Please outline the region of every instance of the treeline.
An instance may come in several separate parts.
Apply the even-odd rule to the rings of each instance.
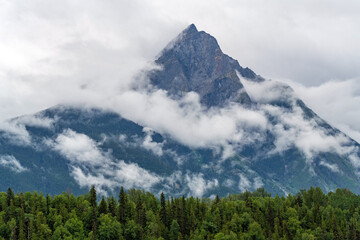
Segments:
[[[217,196],[213,199],[205,198],[178,198],[168,197],[161,194],[160,199],[148,192],[132,189],[126,192],[121,188],[118,199],[112,197],[97,199],[96,191],[93,186],[89,193],[78,197],[65,193],[53,197],[36,192],[32,193],[28,192],[15,194],[9,187],[7,192],[0,193],[0,239],[40,239],[125,239],[129,240],[146,239],[153,240],[168,239],[172,240],[187,239],[201,240],[206,239],[230,240],[237,239],[360,239],[360,197],[345,189],[341,189],[325,194],[318,188],[311,188],[286,197],[272,197],[262,189],[252,192],[247,192],[222,198]]]

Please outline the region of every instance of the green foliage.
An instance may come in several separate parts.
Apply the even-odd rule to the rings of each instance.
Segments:
[[[114,218],[108,215],[102,215],[100,218],[100,223],[98,233],[98,239],[103,240],[107,240],[120,239],[122,235],[122,231],[121,224]]]
[[[0,193],[0,239],[55,239],[68,239],[78,240],[82,239],[171,240],[181,240],[185,239],[200,240],[214,239],[219,240],[252,239],[290,239],[303,240],[326,239],[360,239],[360,197],[345,189],[341,189],[325,194],[318,188],[303,190],[294,196],[290,195],[286,197],[272,197],[262,189],[252,192],[247,192],[222,198],[217,197],[213,200],[202,198],[166,198],[162,193],[157,199],[152,193],[132,189],[127,192],[121,189],[118,202],[113,197],[97,199],[96,190],[92,187],[89,194],[76,197],[67,193],[52,196],[35,193],[16,194],[9,188],[6,193]]]
[[[170,232],[170,239],[173,240],[177,240],[179,238],[180,234],[180,227],[177,221],[178,220],[173,220],[171,225]]]

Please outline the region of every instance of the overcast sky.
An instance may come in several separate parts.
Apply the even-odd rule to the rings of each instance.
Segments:
[[[86,102],[93,103],[119,93],[125,89],[139,71],[147,67],[164,46],[189,24],[195,23],[199,30],[203,30],[216,37],[224,52],[238,60],[241,66],[248,67],[266,78],[288,82],[305,102],[322,117],[360,142],[360,2],[356,0],[343,1],[329,0],[306,0],[298,1],[276,0],[240,0],[168,1],[164,0],[138,1],[92,1],[66,1],[36,0],[30,1],[0,0],[0,121],[20,115],[33,113],[60,103]]]

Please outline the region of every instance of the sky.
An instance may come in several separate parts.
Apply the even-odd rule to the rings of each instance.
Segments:
[[[99,105],[113,101],[112,97],[119,96],[127,107],[122,111],[136,118],[136,113],[128,113],[132,105],[131,99],[146,104],[148,99],[139,99],[138,95],[126,92],[130,85],[137,80],[141,71],[153,67],[151,63],[160,51],[185,28],[193,22],[199,30],[203,30],[216,37],[223,51],[239,61],[240,65],[250,68],[265,78],[289,83],[300,98],[324,119],[360,142],[360,27],[360,2],[355,0],[342,1],[328,0],[311,0],[297,1],[275,0],[179,1],[154,0],[150,1],[111,1],[70,1],[36,0],[32,1],[0,0],[0,121],[26,114],[31,114],[55,105],[65,103],[82,103]],[[150,100],[155,104],[163,98],[153,95]],[[205,119],[209,126],[214,124],[215,118]],[[205,128],[201,134],[208,134]],[[171,101],[166,107],[172,108]]]

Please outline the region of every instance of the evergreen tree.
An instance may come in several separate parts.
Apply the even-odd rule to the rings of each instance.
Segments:
[[[23,194],[24,193],[20,193],[20,203],[21,207],[19,219],[19,235],[18,239],[20,240],[24,240],[26,239],[25,226],[25,200]]]
[[[160,200],[161,204],[160,210],[160,214],[161,222],[165,225],[163,226],[167,226],[167,221],[166,206],[165,197],[163,191],[161,194]]]
[[[180,227],[177,221],[175,220],[173,220],[171,224],[170,231],[170,240],[178,240],[180,233]]]
[[[143,206],[142,199],[140,195],[138,195],[136,203],[136,217],[137,215],[136,219],[136,223],[140,225],[143,228],[145,228],[146,224],[146,220],[145,211]]]
[[[46,215],[49,215],[50,211],[51,198],[48,193],[46,196]]]
[[[116,217],[116,202],[114,197],[112,195],[108,200],[108,212],[110,213],[112,217]]]
[[[11,203],[14,199],[14,193],[10,187],[7,189],[7,199],[6,197],[7,202],[7,206],[10,207]]]
[[[92,222],[92,238],[95,239],[97,238],[97,199],[95,186],[93,185],[90,190],[90,201],[92,212],[91,216]]]
[[[126,201],[126,197],[123,186],[122,185],[120,190],[119,197],[119,214],[118,218],[120,223],[124,224],[125,222],[125,211],[126,205],[125,207]]]
[[[107,204],[104,198],[104,196],[103,196],[99,206],[99,214],[107,214]]]

